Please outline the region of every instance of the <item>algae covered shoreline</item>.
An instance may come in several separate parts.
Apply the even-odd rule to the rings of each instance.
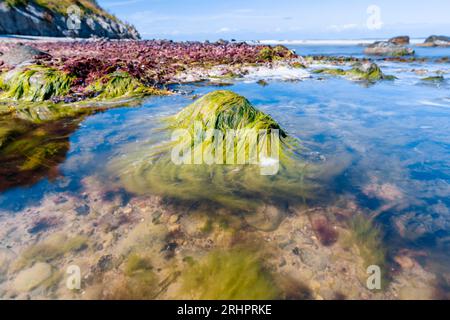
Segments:
[[[6,85],[2,102],[0,160],[11,165],[3,169],[9,182],[1,185],[0,190],[26,190],[47,179],[59,187],[42,194],[41,198],[11,210],[0,210],[0,297],[8,299],[335,299],[430,299],[446,294],[435,273],[424,263],[424,252],[404,244],[435,235],[428,229],[436,226],[424,212],[424,223],[417,227],[410,204],[418,206],[419,199],[409,198],[403,171],[396,171],[388,178],[377,160],[363,158],[364,148],[376,152],[374,140],[363,127],[365,117],[372,121],[387,118],[388,108],[358,110],[357,116],[351,112],[357,106],[333,101],[333,87],[365,96],[366,89],[377,95],[402,86],[403,74],[370,59],[327,57],[300,57],[283,47],[252,46],[234,43],[179,43],[151,42],[110,42],[55,44],[43,44],[37,48],[48,53],[30,64],[4,68],[14,85]],[[178,127],[191,131],[194,121],[200,121],[206,129],[266,128],[281,131],[281,170],[273,177],[260,176],[258,166],[176,166],[170,162],[170,131]],[[374,161],[364,168],[372,176],[360,186],[346,189],[341,181],[352,175],[352,167],[345,148],[362,151],[352,161]],[[382,290],[370,290],[367,286],[367,267],[376,265],[383,269]],[[445,81],[421,81],[433,72],[417,75],[417,86],[436,93],[447,85]],[[80,268],[82,279],[80,289],[68,289],[66,269],[75,265]],[[382,219],[392,212],[398,247],[388,242],[394,232]],[[360,125],[361,141],[352,135],[349,123]],[[207,147],[214,141],[205,135],[200,146]],[[445,224],[445,201],[438,208]],[[119,58],[112,55],[119,48],[125,53]],[[398,65],[409,67],[408,62],[398,61]],[[331,131],[344,124],[344,131]],[[393,130],[383,123],[380,130]],[[313,99],[316,95],[322,99],[317,105]],[[445,237],[435,236],[445,246]],[[126,51],[127,45],[140,49]],[[69,180],[78,180],[74,189]],[[325,104],[327,112],[317,112]],[[332,190],[337,183],[341,193]],[[446,195],[444,186],[438,194]]]
[[[26,179],[19,178],[41,175],[45,176],[56,167],[63,157],[68,145],[50,143],[42,145],[43,141],[52,141],[53,137],[45,137],[45,130],[40,131],[42,138],[38,140],[31,138],[28,131],[40,127],[56,125],[64,121],[76,122],[91,114],[112,108],[127,105],[138,105],[146,96],[157,96],[174,94],[167,86],[181,82],[206,80],[208,71],[202,71],[197,79],[181,79],[183,73],[189,74],[194,69],[210,70],[220,65],[228,67],[217,72],[217,78],[231,78],[237,76],[232,70],[242,71],[244,66],[268,64],[280,60],[288,62],[296,56],[285,47],[253,46],[244,44],[216,43],[175,43],[166,41],[79,41],[71,42],[32,43],[33,47],[24,44],[4,43],[0,44],[0,62],[0,117],[2,125],[0,132],[0,156],[7,165],[4,169],[2,185],[8,186],[23,185]],[[15,146],[7,148],[14,140],[16,145],[22,143],[28,145],[19,151]],[[12,163],[11,156],[22,160]]]

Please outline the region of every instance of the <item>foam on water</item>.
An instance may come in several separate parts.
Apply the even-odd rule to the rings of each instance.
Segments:
[[[251,67],[247,69],[248,73],[244,78],[247,81],[257,81],[262,79],[269,80],[280,80],[284,81],[295,80],[300,80],[310,78],[311,74],[307,71],[303,69],[295,68],[284,66],[280,66],[272,68],[263,66],[265,67]]]

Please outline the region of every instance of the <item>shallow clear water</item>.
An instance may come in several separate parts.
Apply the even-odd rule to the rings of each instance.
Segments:
[[[273,116],[288,132],[301,140],[307,152],[321,160],[323,170],[317,192],[322,196],[314,204],[330,205],[343,199],[353,199],[368,216],[375,215],[378,222],[382,223],[386,235],[385,241],[389,249],[411,248],[428,252],[422,262],[426,270],[449,275],[450,268],[450,65],[431,63],[380,63],[384,72],[399,77],[395,82],[381,82],[369,86],[339,78],[314,76],[310,79],[296,82],[271,81],[265,88],[254,82],[238,81],[226,88],[247,97],[255,107]],[[83,178],[99,173],[106,185],[115,178],[105,171],[105,163],[119,154],[132,142],[153,139],[158,117],[173,114],[192,102],[191,96],[178,96],[147,99],[141,107],[110,110],[87,118],[70,137],[70,150],[65,161],[59,167],[60,177],[50,181],[45,179],[31,186],[11,189],[0,194],[0,208],[12,214],[41,201],[48,193],[79,192]],[[362,47],[303,46],[295,48],[299,54],[361,55]],[[432,75],[437,70],[443,71],[446,82],[438,84],[424,84],[414,69],[428,69]],[[435,57],[450,56],[450,49],[425,49],[418,49],[419,55]],[[187,85],[180,88],[200,95],[218,88],[217,87]]]

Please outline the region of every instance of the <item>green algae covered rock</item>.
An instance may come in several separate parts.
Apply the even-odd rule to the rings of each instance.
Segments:
[[[28,64],[28,65],[19,66],[5,73],[0,76],[0,102],[7,103],[15,102],[40,103],[44,102],[48,103],[57,104],[61,102],[66,102],[66,108],[70,108],[70,104],[84,100],[90,102],[131,98],[140,98],[150,95],[166,95],[170,93],[166,90],[146,86],[140,81],[124,71],[117,71],[102,77],[95,82],[86,87],[76,87],[77,80],[75,76],[49,66]]]
[[[164,90],[160,90],[146,86],[126,72],[122,71],[119,71],[105,76],[86,89],[90,91],[97,93],[96,99],[111,99],[128,97],[133,96],[133,97],[151,95],[161,95],[168,94],[168,92]]]
[[[213,300],[269,300],[279,298],[280,292],[271,274],[263,266],[257,254],[248,250],[233,249],[230,251],[214,251],[209,254],[198,262],[193,262],[190,268],[182,273],[181,277],[182,285],[180,295],[186,299]]]
[[[429,76],[431,77],[427,77],[420,79],[423,81],[428,82],[432,82],[437,83],[446,81],[444,80],[446,79],[442,76]]]
[[[351,69],[347,70],[339,69],[326,68],[315,70],[314,73],[319,74],[326,74],[336,76],[344,76],[352,80],[358,81],[362,81],[375,82],[381,80],[394,80],[395,77],[383,74],[380,68],[377,64],[369,62],[359,62],[354,64]]]
[[[280,60],[288,58],[293,58],[296,56],[292,51],[285,47],[280,45],[274,47],[266,46],[261,49],[258,56],[261,61],[273,61]]]
[[[346,75],[346,72],[342,69],[337,69],[325,68],[321,68],[323,69],[318,69],[313,71],[314,73],[319,74],[325,74],[337,76],[342,76]]]
[[[164,120],[166,126],[163,132],[168,135],[172,135],[172,141],[167,141],[161,144],[143,143],[134,146],[134,151],[126,150],[124,155],[119,155],[109,163],[109,171],[120,179],[120,184],[130,192],[141,194],[154,194],[186,201],[202,201],[227,208],[237,213],[252,212],[265,203],[273,203],[283,206],[290,202],[303,201],[307,194],[307,165],[300,160],[298,142],[287,134],[273,118],[253,107],[247,99],[230,91],[215,91],[204,96],[175,115]],[[248,139],[252,132],[257,132],[254,136],[263,155],[241,141]],[[181,145],[182,156],[174,161],[174,154],[178,157]],[[276,168],[272,173],[266,174],[265,170]],[[222,148],[232,144],[233,148]],[[205,157],[209,153],[213,157]]]
[[[12,70],[2,75],[0,83],[1,88],[4,92],[0,96],[0,100],[8,99],[33,102],[39,102],[49,100],[56,97],[61,97],[68,94],[74,81],[74,77],[53,68],[39,65],[27,65]]]
[[[181,128],[193,130],[195,123],[201,123],[204,129],[216,129],[220,130],[224,133],[230,129],[238,130],[245,129],[269,130],[274,129],[280,130],[283,137],[287,136],[282,130],[275,120],[268,115],[254,108],[246,98],[231,91],[221,90],[209,93],[196,101],[173,117],[169,119],[170,128]]]

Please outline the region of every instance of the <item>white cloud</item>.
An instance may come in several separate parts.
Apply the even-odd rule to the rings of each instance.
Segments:
[[[218,31],[217,29],[217,33],[224,33],[232,31],[231,29],[227,27],[223,27],[222,29],[221,27]]]

